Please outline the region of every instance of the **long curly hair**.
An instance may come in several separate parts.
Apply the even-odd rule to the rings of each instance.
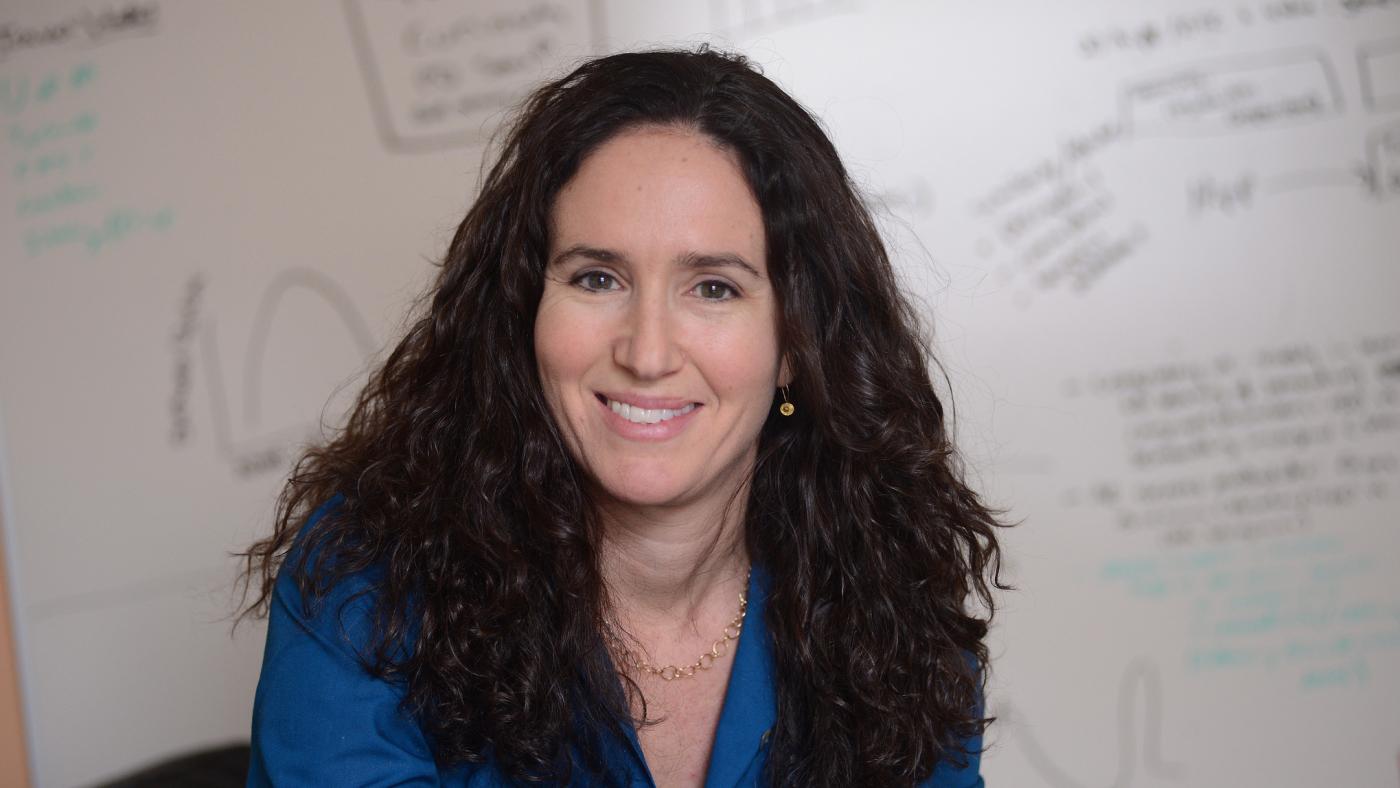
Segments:
[[[624,53],[591,60],[528,96],[494,149],[495,159],[403,338],[374,372],[340,430],[302,455],[281,492],[273,534],[248,548],[243,579],[254,592],[244,614],[265,615],[278,572],[291,572],[309,605],[347,577],[373,568],[372,640],[361,650],[370,671],[405,684],[405,709],[418,717],[443,764],[494,760],[513,780],[567,780],[571,750],[601,772],[593,736],[630,712],[601,653],[607,599],[599,566],[601,530],[586,481],[544,399],[534,356],[533,324],[543,285],[553,200],[589,153],[622,131],[653,125],[695,130],[736,154],[763,215],[770,276],[778,297],[779,343],[793,367],[796,416],[770,415],[762,429],[744,514],[746,547],[773,579],[766,615],[776,662],[777,720],[771,736],[768,778],[773,785],[896,785],[927,777],[941,759],[961,760],[960,743],[986,729],[981,700],[989,654],[984,644],[999,583],[998,513],[967,486],[930,370],[937,368],[918,315],[901,293],[878,231],[819,122],[745,59],[705,48]],[[309,513],[335,496],[340,505],[305,528]]]

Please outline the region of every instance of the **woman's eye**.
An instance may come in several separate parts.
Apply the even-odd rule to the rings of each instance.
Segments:
[[[605,272],[597,271],[586,271],[574,278],[573,283],[587,290],[603,291],[615,289],[616,281],[614,276]]]
[[[731,285],[717,280],[708,280],[697,285],[697,291],[702,299],[711,300],[728,300],[733,297],[737,297],[737,293]]]

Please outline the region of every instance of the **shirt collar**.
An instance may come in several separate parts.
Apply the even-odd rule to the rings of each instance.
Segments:
[[[707,771],[705,788],[728,788],[739,784],[750,772],[754,761],[765,747],[776,718],[775,674],[770,634],[766,624],[766,604],[771,585],[771,577],[762,565],[753,565],[747,590],[747,612],[734,653],[734,663],[728,683]],[[641,774],[635,774],[633,784],[653,785],[634,727],[629,720],[621,725],[628,757]],[[623,692],[619,683],[615,691]]]
[[[747,611],[734,656],[735,660],[728,683],[707,773],[706,788],[736,785],[749,770],[750,765],[765,745],[776,718],[775,673],[770,635],[766,622],[766,606],[771,580],[765,568],[755,564],[750,574]]]

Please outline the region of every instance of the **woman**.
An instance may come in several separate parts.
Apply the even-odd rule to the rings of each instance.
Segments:
[[[977,785],[986,635],[999,556],[993,515],[960,480],[942,406],[930,382],[927,350],[873,225],[817,121],[741,58],[704,49],[618,54],[591,61],[528,98],[451,245],[420,317],[368,384],[338,438],[305,454],[283,492],[276,531],[246,554],[271,623],[255,710],[251,784],[500,784],[517,780],[626,785]]]

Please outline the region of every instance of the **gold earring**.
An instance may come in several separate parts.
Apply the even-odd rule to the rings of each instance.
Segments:
[[[788,386],[782,386],[783,396],[784,401],[779,407],[779,412],[784,416],[791,416],[795,411],[795,407],[788,399]]]

